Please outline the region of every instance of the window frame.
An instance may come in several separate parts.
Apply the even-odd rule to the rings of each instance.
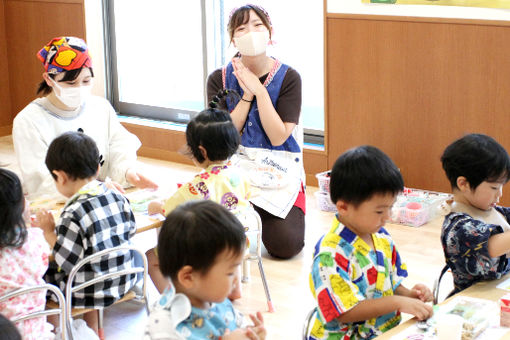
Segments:
[[[166,121],[186,125],[199,111],[140,104],[130,103],[120,101],[118,82],[115,22],[115,0],[102,0],[104,36],[105,64],[105,87],[106,97],[119,115],[138,117],[156,121]],[[202,57],[204,97],[204,107],[207,107],[207,96],[206,85],[208,75],[213,71],[218,63],[224,65],[226,61],[225,36],[222,31],[226,25],[222,0],[200,0],[202,31]],[[310,129],[303,126],[304,138],[305,143],[324,145],[324,130]],[[218,36],[222,49],[215,49],[215,40]],[[220,20],[212,20],[208,18],[220,17]]]

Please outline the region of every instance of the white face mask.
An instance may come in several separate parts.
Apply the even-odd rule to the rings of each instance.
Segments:
[[[60,86],[57,82],[52,79],[54,87],[54,93],[58,100],[68,107],[73,108],[77,108],[81,106],[91,94],[92,85],[83,86],[77,87],[64,87]]]
[[[248,56],[256,56],[265,53],[267,46],[269,42],[269,32],[268,30],[260,32],[249,32],[240,37],[234,38],[235,45],[241,55]]]

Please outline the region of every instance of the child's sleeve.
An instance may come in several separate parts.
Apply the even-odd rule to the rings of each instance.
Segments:
[[[85,243],[86,238],[80,226],[79,221],[75,218],[71,212],[64,212],[61,217],[56,227],[57,233],[57,239],[53,250],[55,261],[62,270],[68,275],[69,275],[74,265],[84,258],[85,248]]]
[[[170,198],[166,199],[162,207],[163,211],[163,215],[167,216],[169,214],[178,206],[183,203],[189,200],[193,200],[192,194],[194,187],[191,183],[186,183],[181,186]],[[198,197],[194,199],[198,199]]]
[[[395,291],[402,282],[408,275],[407,269],[406,265],[402,262],[401,258],[395,244],[392,241],[391,264],[392,269],[391,274],[391,280],[393,291]]]
[[[326,322],[330,322],[355,306],[365,298],[360,289],[360,285],[366,285],[365,279],[363,273],[354,273],[351,267],[350,259],[343,253],[324,250],[317,255],[314,260],[310,277],[310,284],[312,292],[318,303],[318,310],[321,317]],[[337,237],[339,236],[330,234],[325,236],[323,242],[335,242],[335,240],[328,240],[325,238]]]
[[[496,234],[503,233],[503,229],[500,225],[487,224],[481,221],[476,220],[465,214],[460,214],[451,218],[450,224],[444,227],[442,239],[449,262],[461,263],[469,272],[472,276],[482,275],[486,275],[485,271],[494,267],[488,249],[488,241],[490,237]],[[506,260],[506,256],[502,255],[500,258]]]

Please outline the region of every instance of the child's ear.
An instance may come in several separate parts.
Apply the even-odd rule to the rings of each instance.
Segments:
[[[456,184],[458,188],[461,192],[466,192],[471,190],[470,184],[469,183],[465,176],[459,176],[456,181]]]
[[[186,265],[179,270],[177,274],[177,280],[180,285],[187,289],[189,289],[193,286],[194,280],[194,275],[195,275],[194,271],[192,267],[188,265]]]
[[[201,153],[204,158],[204,159],[208,159],[207,154],[207,150],[201,145],[198,146],[198,147]]]
[[[335,204],[337,208],[338,213],[342,216],[343,215],[348,211],[349,207],[349,203],[348,203],[345,201],[341,200],[337,200],[336,204]]]
[[[52,172],[57,178],[56,177],[55,181],[61,184],[66,184],[69,179],[68,174],[61,170],[53,170]]]

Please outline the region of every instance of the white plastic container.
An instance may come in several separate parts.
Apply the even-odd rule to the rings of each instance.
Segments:
[[[321,191],[316,191],[315,194],[317,204],[320,210],[325,211],[332,212],[336,211],[336,205],[333,204],[330,198],[330,196],[329,192]]]
[[[464,320],[461,316],[453,314],[445,314],[440,317],[437,321],[436,329],[439,340],[462,340],[462,335]]]
[[[441,210],[441,205],[452,196],[450,194],[414,189],[406,188],[403,194],[398,196],[392,210],[391,222],[417,227],[421,226],[436,217]]]
[[[316,174],[316,177],[318,181],[318,185],[320,190],[321,191],[329,193],[330,191],[330,170],[326,171]]]

